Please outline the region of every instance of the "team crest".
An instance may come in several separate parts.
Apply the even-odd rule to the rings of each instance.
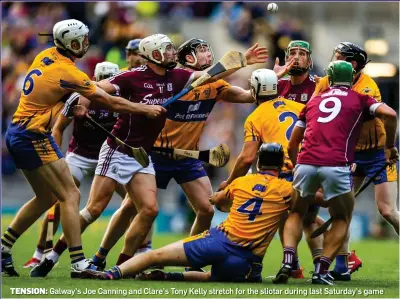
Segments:
[[[88,87],[89,86],[92,84],[90,80],[84,80],[83,85]]]
[[[173,90],[173,86],[172,83],[168,83],[167,86],[167,91],[172,91]]]
[[[367,87],[362,90],[362,91],[366,93],[368,93],[372,90],[371,89]]]
[[[305,102],[308,100],[308,94],[301,94],[301,96],[300,101]]]
[[[203,91],[204,97],[209,98],[210,94],[210,88],[208,88]]]

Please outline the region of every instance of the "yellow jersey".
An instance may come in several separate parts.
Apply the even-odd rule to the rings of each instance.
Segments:
[[[225,101],[227,96],[230,85],[222,79],[218,81],[199,86],[177,101],[168,108],[166,122],[154,145],[155,147],[176,148],[190,150],[197,150],[200,137],[208,117],[217,101]]]
[[[52,47],[45,50],[38,54],[28,70],[23,86],[18,107],[12,119],[11,132],[15,133],[27,131],[38,133],[47,134],[51,132],[52,125],[63,107],[64,103],[72,92],[77,92],[86,97],[90,96],[96,91],[96,87],[85,73],[79,70],[71,59],[63,55],[56,47]]]
[[[276,231],[283,216],[288,211],[292,187],[292,183],[269,174],[266,172],[258,172],[260,173],[247,175],[236,179],[224,190],[226,197],[232,200],[232,205],[227,219],[216,228],[223,232],[230,241],[243,247],[251,250],[253,254],[263,257]]]
[[[378,118],[373,118],[375,119],[368,120],[363,123],[360,136],[356,147],[355,151],[362,151],[372,149],[376,149],[383,148],[385,144],[386,140],[386,134],[383,122]],[[383,101],[382,100],[380,91],[375,81],[369,76],[365,74],[361,73],[359,77],[352,87],[352,90],[362,94],[368,95],[374,98],[379,102]],[[314,95],[320,94],[322,92],[328,89],[329,85],[328,78],[326,75],[325,77],[321,78],[315,88]]]
[[[283,171],[294,168],[290,160],[287,151],[288,143],[293,129],[300,113],[305,105],[297,102],[282,98],[278,98],[273,100],[262,103],[249,115],[244,124],[244,142],[257,141],[262,143],[271,142],[275,142],[280,143],[283,147],[285,157]]]

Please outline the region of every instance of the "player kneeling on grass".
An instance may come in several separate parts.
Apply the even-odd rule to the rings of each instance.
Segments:
[[[143,279],[160,280],[223,281],[248,282],[261,282],[262,261],[269,244],[277,231],[282,217],[288,211],[291,191],[291,183],[283,179],[277,178],[283,165],[284,154],[282,145],[276,143],[263,143],[259,150],[258,165],[258,173],[245,176],[236,179],[222,191],[216,192],[211,196],[210,200],[220,211],[229,212],[228,219],[216,227],[199,234],[133,258],[120,265],[116,266],[105,272],[85,270],[81,278],[118,279],[138,274],[153,266],[187,266],[201,268],[211,264],[211,272],[205,273],[200,272],[168,273],[156,270],[148,274],[141,275]]]

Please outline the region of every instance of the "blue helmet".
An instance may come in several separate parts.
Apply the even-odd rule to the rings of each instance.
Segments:
[[[131,51],[139,51],[139,46],[141,39],[133,39],[135,40],[130,40],[127,45],[126,48],[126,50]]]

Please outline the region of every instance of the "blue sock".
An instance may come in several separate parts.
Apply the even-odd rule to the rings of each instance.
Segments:
[[[347,262],[348,258],[348,254],[347,253],[345,254],[338,254],[336,257],[336,263],[334,269],[335,272],[340,273],[344,273],[348,271],[348,267]]]
[[[107,274],[113,278],[111,279],[113,279],[117,280],[122,278],[122,274],[118,266],[115,266],[110,269],[106,271]]]
[[[101,263],[105,260],[109,251],[108,249],[103,249],[105,248],[100,247],[98,251],[94,256],[93,258],[93,262],[96,264]]]

